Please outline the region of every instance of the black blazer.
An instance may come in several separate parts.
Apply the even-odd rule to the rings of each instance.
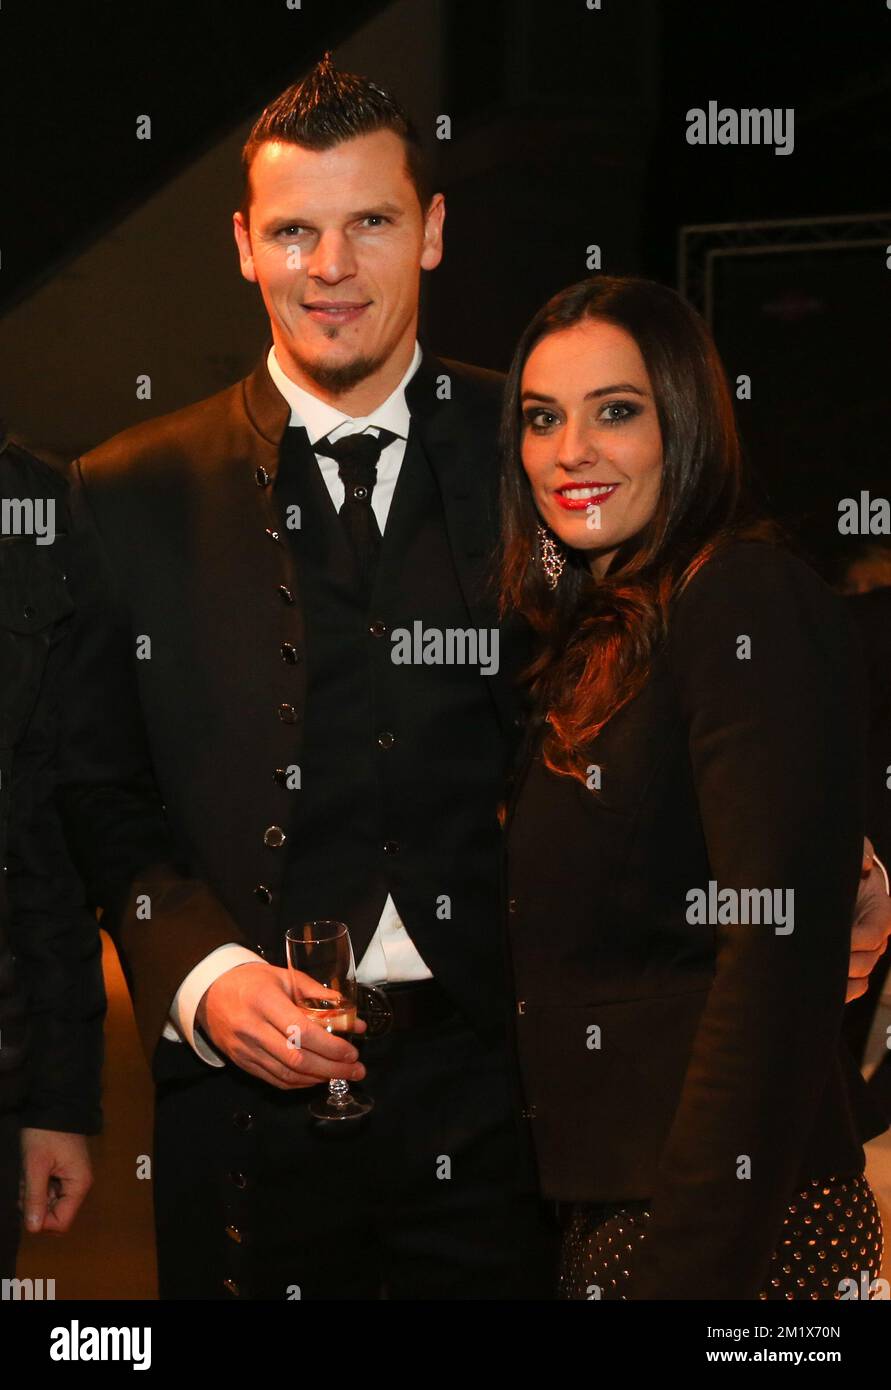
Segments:
[[[5,866],[0,885],[0,1111],[16,1110],[23,1125],[77,1133],[97,1133],[101,1127],[100,1081],[105,1000],[99,934],[94,917],[86,909],[82,887],[68,857],[53,799],[53,776],[59,730],[59,666],[74,605],[66,588],[67,488],[64,473],[28,451],[0,426],[0,500],[40,500],[54,504],[55,541],[38,545],[33,535],[11,533],[0,536],[0,863]]]
[[[120,952],[146,1056],[158,1071],[157,1046],[176,990],[189,971],[216,946],[232,941],[257,949],[270,929],[269,908],[254,890],[262,883],[279,899],[286,861],[264,845],[263,828],[282,819],[282,795],[271,775],[278,763],[300,761],[306,665],[283,666],[281,643],[304,646],[301,587],[290,546],[277,539],[278,521],[270,494],[291,409],[268,375],[265,352],[249,377],[208,399],[125,431],[85,456],[73,467],[71,589],[77,606],[67,669],[66,725],[58,795],[74,856]],[[497,478],[495,441],[501,390],[500,376],[426,355],[406,389],[412,424],[440,485],[455,569],[475,627],[497,627],[495,596],[486,581],[495,544]],[[491,1018],[496,993],[507,1006],[494,921],[493,969],[475,972],[443,931],[423,954],[469,1015]],[[510,633],[502,624],[500,671],[487,680],[504,735],[506,759],[516,740]],[[175,1046],[176,1064],[206,1070],[187,1048]],[[274,715],[279,701],[291,702],[296,716],[284,728]],[[137,641],[151,638],[151,659],[138,659]],[[137,910],[142,895],[151,900],[151,918]]]
[[[787,1205],[800,1179],[857,1173],[863,1169],[862,1141],[885,1127],[866,1101],[863,1083],[839,1040],[864,823],[864,729],[862,676],[841,602],[802,561],[764,543],[735,542],[697,573],[677,602],[666,641],[641,694],[610,721],[590,749],[589,763],[601,767],[601,792],[544,770],[534,744],[517,786],[508,821],[508,930],[515,974],[519,1052],[543,1191],[570,1202],[649,1197],[653,1209],[647,1248],[634,1298],[755,1298],[762,1285]],[[774,927],[691,920],[691,890],[707,890],[710,879],[721,888],[793,891],[793,932],[778,935]]]

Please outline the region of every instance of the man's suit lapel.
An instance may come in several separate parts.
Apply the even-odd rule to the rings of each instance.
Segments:
[[[247,418],[253,429],[248,431],[247,448],[248,452],[247,465],[253,469],[263,468],[273,482],[279,470],[279,449],[283,434],[290,421],[290,407],[272,380],[268,370],[266,359],[270,345],[267,341],[260,360],[252,373],[242,382],[244,407]]]

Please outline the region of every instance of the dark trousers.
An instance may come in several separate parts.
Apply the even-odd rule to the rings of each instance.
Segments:
[[[375,1099],[375,1110],[365,1119],[320,1129],[307,1114],[307,1103],[320,1087],[285,1095],[230,1065],[192,1082],[161,1083],[157,1093],[154,1186],[161,1298],[492,1299],[552,1299],[555,1285],[558,1232],[551,1211],[539,1199],[518,1132],[505,1048],[485,1045],[457,1015],[440,1023],[359,1042],[368,1075],[359,1088]]]
[[[18,1204],[20,1162],[19,1121],[17,1115],[0,1115],[0,1278],[14,1278],[20,1236],[21,1220]]]

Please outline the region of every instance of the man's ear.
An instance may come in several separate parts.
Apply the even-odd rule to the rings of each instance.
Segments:
[[[443,253],[443,227],[445,216],[445,200],[443,194],[437,193],[433,197],[425,215],[424,230],[424,239],[420,263],[422,269],[431,270],[440,264]]]
[[[243,215],[240,210],[233,213],[233,230],[239,256],[241,273],[245,279],[253,283],[258,282],[254,267],[249,226],[245,222]]]

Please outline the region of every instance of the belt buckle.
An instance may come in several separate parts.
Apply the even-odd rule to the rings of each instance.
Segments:
[[[394,1016],[392,1007],[383,988],[379,986],[371,986],[359,983],[357,987],[357,1015],[367,1023],[367,1029],[363,1037],[370,1038],[383,1036],[392,1030]]]

